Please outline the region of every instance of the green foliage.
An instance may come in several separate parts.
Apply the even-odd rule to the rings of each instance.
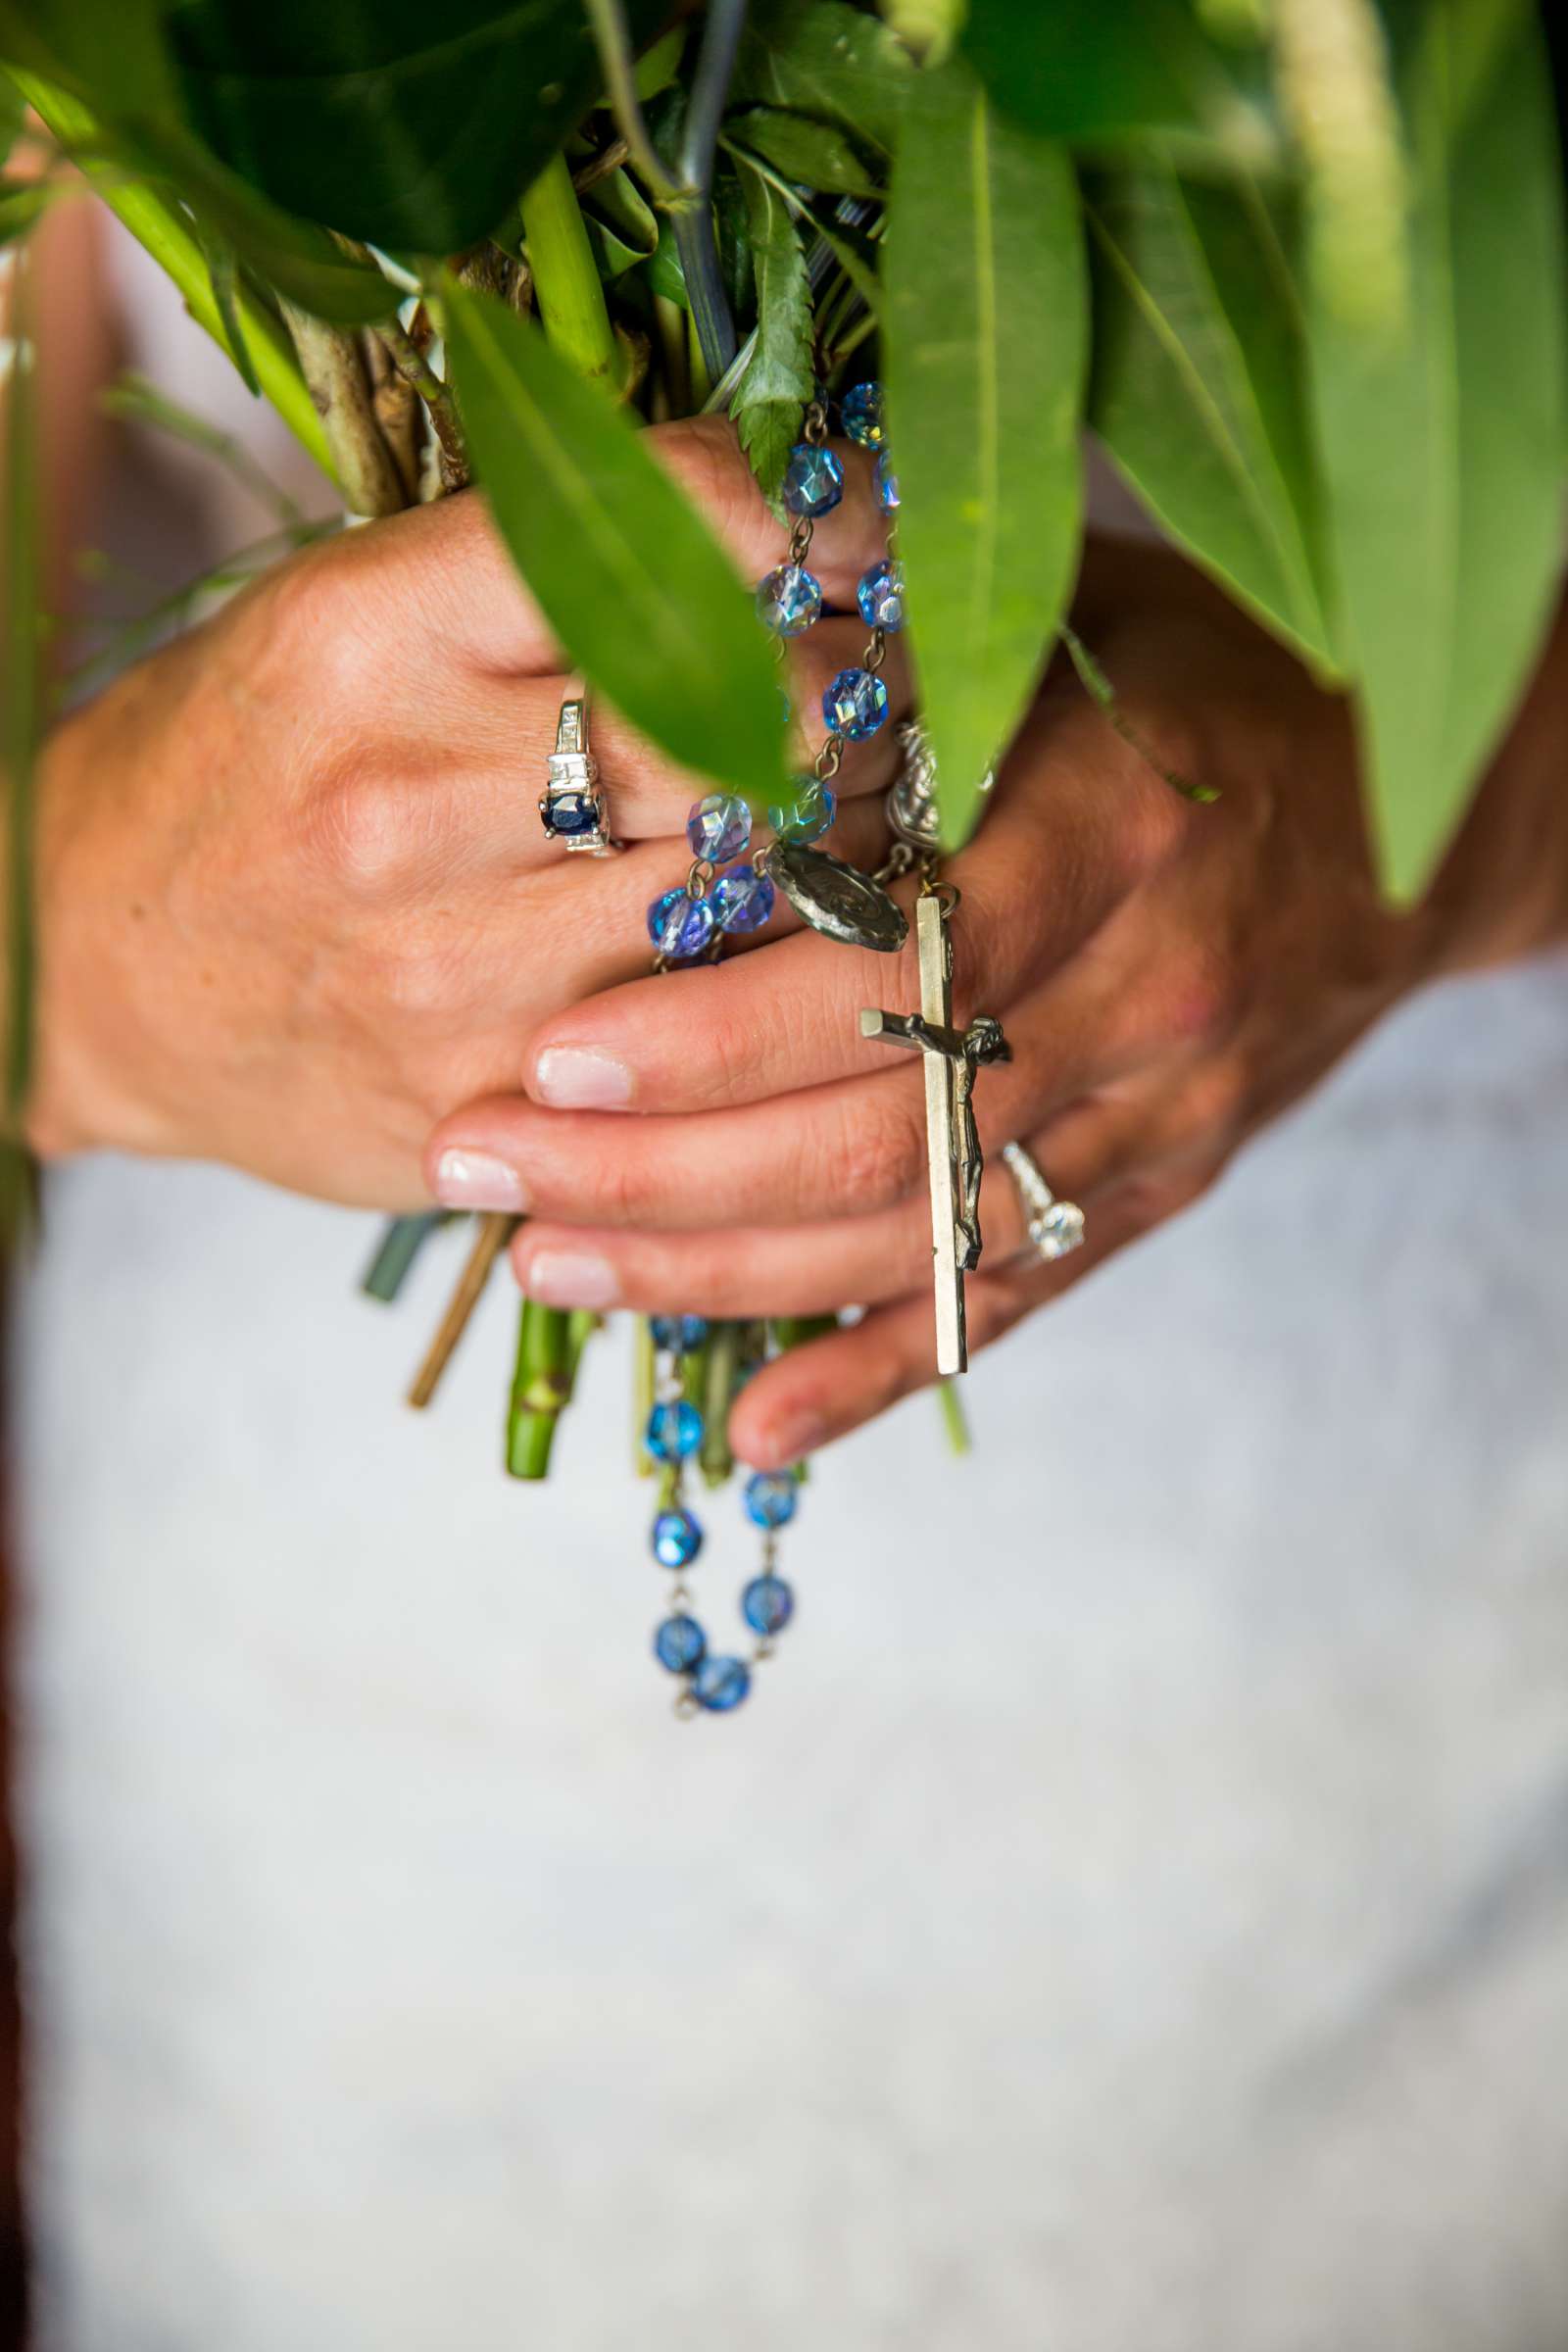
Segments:
[[[756,272],[758,327],[754,348],[730,407],[760,487],[771,502],[778,497],[791,447],[799,439],[805,404],[810,398],[813,380],[811,305],[800,238],[788,206],[768,180],[743,165],[740,173],[747,201]]]
[[[271,0],[264,12],[245,0],[195,0],[171,18],[182,95],[195,124],[220,158],[282,207],[380,246],[450,253],[488,233],[562,145],[599,87],[599,71],[591,34],[577,0],[446,0],[434,11],[422,0],[379,0],[373,9],[330,7],[318,0]],[[630,0],[634,29],[651,36],[667,14],[662,0]]]
[[[47,182],[36,180],[0,180],[0,245],[10,244],[29,233],[50,206],[54,192]]]
[[[733,86],[733,96],[847,129],[877,156],[890,157],[896,144],[904,101],[914,79],[908,56],[886,25],[840,0],[758,0],[751,16]]]
[[[783,788],[783,744],[773,661],[732,568],[704,522],[603,392],[582,381],[532,327],[493,301],[474,297],[449,281],[444,299],[460,402],[478,473],[509,550],[567,654],[629,720],[685,766],[763,802]]]
[[[760,106],[733,118],[728,125],[729,136],[744,148],[767,161],[789,181],[821,191],[866,197],[879,195],[877,183],[842,128]]]
[[[957,844],[973,825],[984,770],[1007,746],[1050,651],[1076,570],[1081,520],[1080,406],[1087,346],[1087,294],[1076,186],[1065,152],[1000,118],[970,71],[957,60],[921,76],[910,97],[893,189],[888,252],[887,349],[890,429],[904,499],[900,528],[919,682],[940,781],[944,838]]]
[[[1479,767],[1507,720],[1544,630],[1560,568],[1564,429],[1563,250],[1560,180],[1549,80],[1535,24],[1521,21],[1483,86],[1467,85],[1468,118],[1456,119],[1454,62],[1461,12],[1450,0],[1437,0],[1409,55],[1404,94],[1415,196],[1409,227],[1409,292],[1404,318],[1382,330],[1356,330],[1314,292],[1310,326],[1316,408],[1347,636],[1359,690],[1364,754],[1385,876],[1397,897],[1416,895],[1464,808]]]
[[[573,656],[655,740],[704,772],[762,794],[781,764],[771,668],[718,550],[636,443],[631,422],[700,406],[734,333],[745,354],[713,389],[772,497],[817,365],[831,375],[851,357],[888,377],[913,655],[956,839],[973,818],[975,782],[1013,730],[1064,612],[1080,531],[1076,437],[1087,350],[1089,421],[1150,514],[1234,600],[1354,703],[1385,880],[1401,896],[1420,889],[1520,692],[1560,572],[1559,489],[1568,425],[1563,340],[1563,202],[1548,75],[1530,0],[1336,0],[1333,41],[1308,0],[752,0],[723,109],[717,181],[695,205],[670,180],[695,105],[702,11],[669,24],[666,1],[541,0],[0,0],[0,60],[238,367],[323,463],[326,446],[278,309],[399,337],[373,244],[439,312],[442,257],[537,308],[555,350],[503,309],[455,293],[446,305],[471,439],[510,546]],[[442,434],[442,481],[464,478],[456,422],[424,324],[401,356]],[[49,193],[0,180],[0,242],[25,238]],[[0,163],[18,126],[17,91],[0,71]],[[623,416],[579,379],[596,374],[623,395]]]
[[[970,0],[961,45],[998,106],[1037,133],[1095,148],[1145,140],[1152,134],[1256,164],[1276,146],[1263,82],[1243,77],[1244,58],[1209,38],[1189,0]]]
[[[1229,187],[1181,180],[1167,162],[1151,162],[1091,183],[1087,205],[1094,269],[1094,352],[1090,419],[1120,469],[1171,537],[1322,675],[1333,669],[1318,526],[1319,494],[1306,407],[1304,318],[1279,223],[1255,182],[1245,174]]]

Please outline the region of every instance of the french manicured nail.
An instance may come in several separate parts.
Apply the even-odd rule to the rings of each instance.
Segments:
[[[634,1091],[633,1070],[615,1054],[597,1048],[563,1046],[546,1048],[537,1058],[533,1091],[535,1099],[550,1106],[568,1108],[616,1108],[630,1103]]]
[[[820,1413],[808,1408],[784,1417],[767,1428],[763,1434],[766,1444],[780,1464],[793,1463],[817,1449],[831,1435],[829,1425]]]
[[[435,1196],[443,1205],[459,1209],[523,1211],[529,1203],[519,1172],[498,1156],[482,1151],[453,1147],[441,1152],[435,1171]]]
[[[546,1305],[591,1309],[609,1308],[618,1302],[619,1287],[614,1267],[607,1258],[588,1250],[544,1249],[529,1256],[519,1278],[526,1296]]]

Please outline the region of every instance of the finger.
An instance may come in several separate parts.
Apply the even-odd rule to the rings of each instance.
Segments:
[[[792,941],[769,958],[746,957],[723,969],[691,973],[679,994],[644,983],[584,1003],[535,1035],[528,1085],[535,1101],[555,1105],[686,1112],[754,1102],[866,1071],[889,1049],[864,1043],[858,1018],[862,1007],[911,1004],[916,995],[913,949],[889,957],[810,936]],[[1164,814],[1145,815],[1146,776],[1133,780],[1092,771],[1089,786],[1076,757],[1077,723],[1056,731],[1049,710],[1032,721],[998,790],[1001,803],[976,844],[949,868],[962,895],[953,926],[955,1019],[1004,1006],[1097,933],[1149,868]],[[1008,783],[1039,768],[1047,784],[1007,804]],[[1175,797],[1155,778],[1153,788],[1170,803]]]
[[[500,676],[560,671],[563,665],[552,630],[511,563],[480,492],[466,492],[421,507],[355,534],[342,562],[395,571],[411,644],[430,656]],[[644,440],[706,518],[748,588],[787,555],[789,531],[769,511],[727,418],[705,417],[650,428]],[[830,607],[852,608],[858,578],[886,552],[886,519],[875,501],[871,453],[835,441],[846,478],[842,504],[815,523],[808,564]]]
[[[513,1266],[522,1292],[546,1305],[603,1310],[619,1306],[647,1313],[691,1312],[716,1318],[809,1315],[899,1299],[930,1276],[932,1250],[929,1193],[923,1185],[916,1197],[878,1213],[788,1227],[727,1229],[716,1247],[713,1232],[620,1229],[529,1219],[513,1243]],[[1147,1160],[1159,1126],[1146,1099],[1080,1104],[1026,1140],[1060,1200],[1078,1201],[1091,1221],[1102,1194]],[[1029,1271],[1040,1261],[1027,1237],[1025,1208],[1001,1157],[988,1153],[982,1199],[985,1268],[1004,1272]]]
[[[895,1304],[876,1307],[858,1323],[788,1351],[761,1370],[744,1389],[730,1415],[730,1442],[739,1458],[760,1468],[782,1467],[846,1435],[936,1377],[933,1305],[924,1288]],[[1097,1217],[1095,1234],[1078,1252],[1052,1265],[1019,1272],[974,1274],[967,1281],[966,1319],[971,1356],[992,1343],[1032,1308],[1059,1297],[1146,1229],[1145,1204],[1131,1194],[1106,1200]]]
[[[449,815],[476,855],[546,864],[565,855],[563,843],[545,832],[538,806],[555,744],[562,703],[580,692],[568,678],[501,681],[453,707],[452,721],[465,755]],[[710,782],[683,769],[642,737],[615,710],[593,701],[590,707],[590,740],[611,833],[619,840],[682,836],[692,803],[713,789]],[[796,714],[787,759],[798,772],[809,769],[825,737],[822,695],[837,671],[859,663],[867,633],[859,620],[824,620],[787,648],[792,708]],[[888,716],[876,734],[853,746],[831,785],[836,798],[846,803],[886,792],[902,756],[895,729],[910,706],[908,663],[897,640],[890,642],[882,675],[888,690]]]
[[[709,1231],[733,1225],[785,1225],[868,1213],[913,1197],[927,1183],[923,1072],[901,1055],[899,1066],[732,1110],[625,1120],[598,1111],[549,1111],[516,1097],[497,1096],[464,1105],[432,1133],[427,1159],[430,1183],[441,1199],[448,1153],[507,1166],[512,1200],[538,1216],[580,1224]],[[1134,1075],[1143,1049],[1137,1030],[1123,1023],[1119,1006],[1102,1010],[1100,974],[1089,968],[1038,992],[1009,1014],[1014,1059],[989,1068],[974,1098],[980,1133],[989,1145],[1033,1130],[1067,1101]],[[667,975],[653,987],[668,998],[684,997],[704,974]],[[752,964],[784,963],[800,942],[787,940]],[[614,1069],[593,1073],[606,1094],[618,1082]]]

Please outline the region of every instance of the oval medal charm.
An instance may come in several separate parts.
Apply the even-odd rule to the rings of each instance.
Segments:
[[[837,941],[881,953],[898,953],[908,938],[908,920],[893,897],[871,876],[821,850],[797,842],[777,839],[767,852],[763,862],[767,873],[808,926]]]

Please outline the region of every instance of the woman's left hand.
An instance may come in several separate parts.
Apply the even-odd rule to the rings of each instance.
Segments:
[[[1242,1140],[1293,1101],[1438,959],[1437,915],[1392,916],[1374,887],[1345,709],[1172,556],[1130,546],[1096,557],[1077,622],[1115,686],[1120,715],[1145,751],[1112,728],[1063,664],[1053,672],[1001,775],[983,830],[944,870],[962,895],[954,925],[956,1020],[1000,1015],[1012,1059],[980,1069],[973,1100],[987,1159],[984,1266],[968,1282],[969,1345],[981,1346],[1204,1192]],[[618,986],[548,1020],[526,1054],[528,1099],[490,1097],[446,1119],[431,1139],[426,1171],[439,1198],[445,1153],[486,1154],[515,1171],[530,1213],[513,1248],[525,1293],[553,1305],[799,1317],[855,1303],[869,1310],[858,1324],[790,1351],[750,1383],[731,1417],[736,1453],[760,1467],[785,1463],[853,1428],[934,1375],[923,1081],[917,1060],[861,1039],[860,1007],[911,1008],[913,951],[879,956],[804,933],[724,963]],[[1054,1265],[1033,1256],[999,1148],[1012,1137],[1027,1145],[1057,1194],[1085,1210],[1086,1246]],[[1159,768],[1216,791],[1204,806],[1184,797]]]

